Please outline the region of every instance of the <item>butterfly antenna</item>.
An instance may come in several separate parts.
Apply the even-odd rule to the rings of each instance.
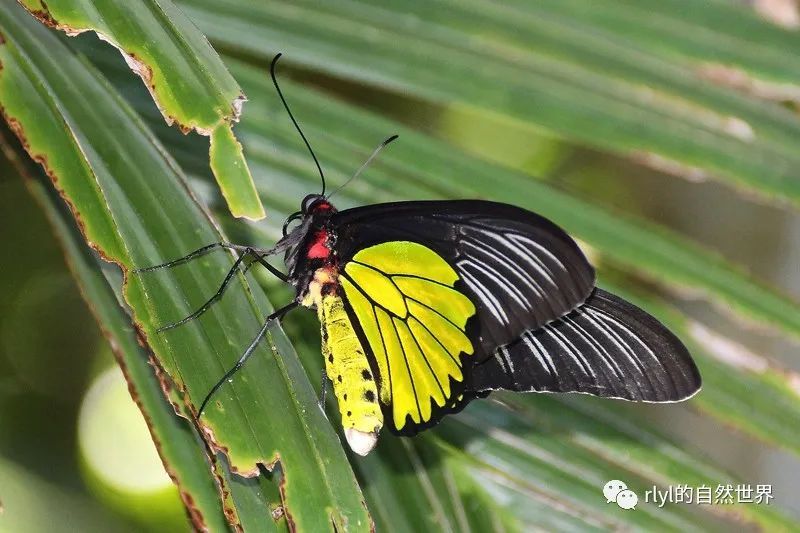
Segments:
[[[272,60],[270,68],[270,74],[274,85],[282,103],[292,122],[300,135],[313,159],[319,172],[322,184],[322,189],[321,196],[325,195],[326,186],[324,174],[320,164],[310,144],[292,113],[286,100],[279,86],[275,73],[276,65],[283,53],[278,53]]]
[[[398,138],[399,136],[395,134],[383,141],[372,153],[356,172],[340,186],[327,197],[330,198],[333,196],[361,174],[377,156],[382,150],[385,147],[390,143]]]

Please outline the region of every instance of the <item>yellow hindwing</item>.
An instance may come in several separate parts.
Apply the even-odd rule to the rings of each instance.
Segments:
[[[415,426],[431,421],[436,405],[440,408],[452,404],[451,378],[455,383],[464,381],[460,354],[473,355],[473,346],[465,331],[467,322],[475,313],[474,304],[454,287],[459,275],[441,256],[421,244],[405,241],[391,241],[362,249],[344,266],[344,274],[339,279],[345,295],[355,314],[374,355],[379,373],[379,396],[381,403],[391,407],[391,420],[396,430],[403,430],[409,418]]]

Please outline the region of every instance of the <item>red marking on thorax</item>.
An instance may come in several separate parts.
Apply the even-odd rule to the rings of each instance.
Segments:
[[[331,251],[327,245],[328,239],[327,233],[324,229],[318,231],[314,234],[313,239],[310,244],[307,251],[307,258],[312,259],[321,259],[326,260],[330,257]]]

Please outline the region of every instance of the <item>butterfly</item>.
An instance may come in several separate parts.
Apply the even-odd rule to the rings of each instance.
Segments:
[[[220,247],[241,252],[218,292],[195,313],[160,330],[182,325],[205,311],[220,295],[245,259],[258,263],[295,288],[296,299],[267,317],[261,331],[237,362],[209,392],[198,411],[200,417],[213,394],[229,380],[253,352],[271,323],[298,306],[315,309],[320,322],[325,371],[333,386],[347,442],[353,451],[364,456],[373,448],[383,426],[398,435],[411,435],[437,424],[445,415],[462,410],[470,401],[500,389],[520,392],[585,393],[601,397],[650,402],[675,402],[689,398],[701,388],[700,374],[684,344],[661,323],[634,305],[595,286],[595,271],[578,245],[565,231],[544,217],[516,206],[480,200],[414,201],[378,204],[338,211],[325,193],[325,177],[319,162],[286,103],[275,76],[276,55],[270,70],[279,97],[317,165],[323,184],[322,193],[307,195],[283,226],[283,238],[269,250],[226,243],[213,243],[177,260],[138,271],[148,271],[175,265]],[[283,253],[286,273],[266,262],[267,256]],[[392,140],[392,136],[381,144],[354,177]]]

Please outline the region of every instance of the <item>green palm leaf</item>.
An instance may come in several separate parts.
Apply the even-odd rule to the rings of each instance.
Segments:
[[[114,0],[93,1],[53,0],[20,0],[21,4],[44,23],[74,35],[91,30],[121,51],[129,67],[141,77],[168,124],[176,123],[183,132],[196,131],[211,138],[210,157],[211,167],[233,215],[257,220],[265,216],[263,208],[253,188],[252,180],[240,146],[233,136],[232,124],[238,120],[246,97],[206,39],[183,13],[169,0],[153,0],[137,3]]]
[[[188,191],[178,168],[127,106],[97,72],[15,5],[0,7],[0,29],[6,41],[0,48],[0,98],[6,114],[31,156],[44,163],[82,228],[84,236],[105,259],[117,263],[126,275],[125,300],[132,310],[137,330],[173,382],[182,402],[198,403],[223,372],[239,357],[245,341],[258,331],[269,307],[262,293],[240,278],[227,296],[199,322],[166,335],[156,334],[156,327],[187,314],[193,304],[213,292],[231,264],[231,259],[220,253],[169,272],[143,276],[131,275],[131,268],[158,264],[222,237]],[[217,397],[202,421],[202,430],[215,450],[228,452],[231,470],[241,475],[256,475],[258,463],[272,468],[280,461],[285,512],[298,527],[368,529],[369,522],[357,484],[337,439],[315,402],[316,398],[289,343],[276,327],[238,379]]]

